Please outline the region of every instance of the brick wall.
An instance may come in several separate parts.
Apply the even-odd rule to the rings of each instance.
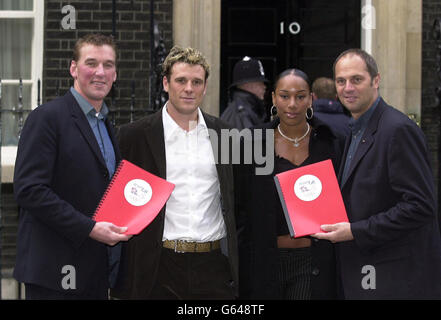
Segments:
[[[436,18],[441,18],[441,2],[438,0],[423,0],[423,23],[422,46],[422,112],[421,116],[422,128],[426,135],[429,146],[431,159],[436,181],[436,186],[438,189],[438,199],[441,199],[439,183],[439,165],[440,111],[440,107],[436,102],[435,88],[441,84],[436,72],[437,64],[436,60],[437,50],[437,43],[441,44],[441,40],[437,41],[433,40],[431,31],[433,23]],[[439,214],[441,206],[439,204]]]
[[[2,269],[12,269],[15,264],[16,239],[18,220],[18,208],[13,196],[13,187],[11,183],[6,183],[1,186],[0,200],[1,202],[1,235],[0,239],[1,247],[1,265]]]
[[[69,70],[73,47],[77,38],[87,33],[94,32],[101,32],[105,34],[112,34],[112,0],[82,0],[76,1],[46,0],[45,15],[44,58],[43,85],[43,102],[51,100],[55,97],[58,89],[60,96],[65,93],[73,83]],[[115,87],[116,108],[129,108],[131,104],[132,80],[135,84],[135,111],[135,118],[145,115],[143,111],[148,107],[149,93],[150,39],[150,0],[116,0],[116,41],[118,48],[117,81]],[[165,42],[166,50],[170,49],[172,45],[172,0],[154,0],[154,16]],[[64,30],[61,24],[62,19],[69,13],[62,13],[62,8],[67,5],[75,7],[76,15],[76,30]],[[128,122],[128,112],[120,112],[117,116],[117,124]],[[110,107],[110,98],[106,98],[106,103]]]

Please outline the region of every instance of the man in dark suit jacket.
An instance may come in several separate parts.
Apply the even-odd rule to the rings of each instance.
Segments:
[[[118,286],[110,292],[113,297],[128,299],[233,299],[237,293],[238,265],[236,230],[234,215],[233,173],[231,164],[222,164],[215,161],[215,156],[221,148],[220,139],[211,145],[216,136],[220,138],[221,128],[226,128],[220,120],[202,112],[199,108],[205,94],[209,69],[204,57],[196,49],[173,47],[163,65],[163,85],[169,95],[169,99],[163,109],[138,121],[120,128],[118,136],[123,157],[150,172],[175,184],[175,188],[168,202],[149,226],[123,246]]]
[[[113,38],[93,33],[79,39],[76,44],[70,70],[75,85],[62,97],[42,105],[30,113],[22,131],[19,143],[14,176],[14,192],[20,211],[16,262],[14,275],[17,280],[25,283],[26,299],[107,299],[109,284],[108,246],[130,237],[122,234],[126,229],[106,222],[95,223],[92,216],[110,180],[120,156],[112,128],[106,116],[108,110],[103,101],[116,79],[116,53]]]
[[[321,226],[326,233],[318,233],[316,237],[338,242],[338,255],[343,290],[345,299],[441,299],[441,256],[440,237],[437,218],[433,176],[428,157],[428,151],[424,136],[419,127],[405,115],[385,103],[378,93],[380,78],[375,61],[370,55],[359,49],[351,49],[339,55],[334,66],[335,81],[340,101],[350,110],[353,117],[351,125],[352,135],[347,139],[342,165],[339,176],[342,193],[350,222]]]

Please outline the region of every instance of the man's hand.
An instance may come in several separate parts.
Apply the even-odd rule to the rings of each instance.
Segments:
[[[331,241],[333,243],[346,241],[353,240],[353,235],[350,227],[350,223],[346,222],[339,223],[330,225],[321,225],[321,229],[326,232],[321,233],[317,233],[310,236],[319,239],[323,239]]]
[[[116,244],[121,241],[126,241],[130,239],[133,235],[126,235],[122,234],[127,230],[127,227],[119,227],[111,223],[107,222],[97,222],[89,235],[92,239],[106,244],[112,246]]]

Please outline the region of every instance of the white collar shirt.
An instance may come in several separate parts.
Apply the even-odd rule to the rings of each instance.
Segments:
[[[182,240],[200,242],[204,242],[218,240],[226,236],[226,229],[222,213],[220,187],[212,148],[207,127],[202,113],[198,107],[198,123],[193,129],[187,132],[180,127],[167,112],[167,103],[162,110],[166,159],[166,173],[167,181],[174,183],[175,188],[166,205],[163,240]]]

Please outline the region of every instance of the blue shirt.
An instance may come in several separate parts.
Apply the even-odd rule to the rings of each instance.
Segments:
[[[93,106],[80,94],[71,86],[71,92],[75,98],[85,115],[94,134],[99,146],[107,167],[109,174],[109,178],[112,177],[115,171],[116,161],[115,154],[112,142],[109,135],[104,121],[109,112],[108,108],[104,102],[101,108],[100,112],[96,112]]]
[[[351,118],[349,121],[349,127],[351,131],[351,140],[346,159],[343,172],[342,181],[342,185],[346,180],[348,175],[352,160],[355,154],[360,143],[362,137],[368,125],[370,119],[379,102],[380,98],[379,96],[374,102],[372,106],[363,114],[357,119]]]

